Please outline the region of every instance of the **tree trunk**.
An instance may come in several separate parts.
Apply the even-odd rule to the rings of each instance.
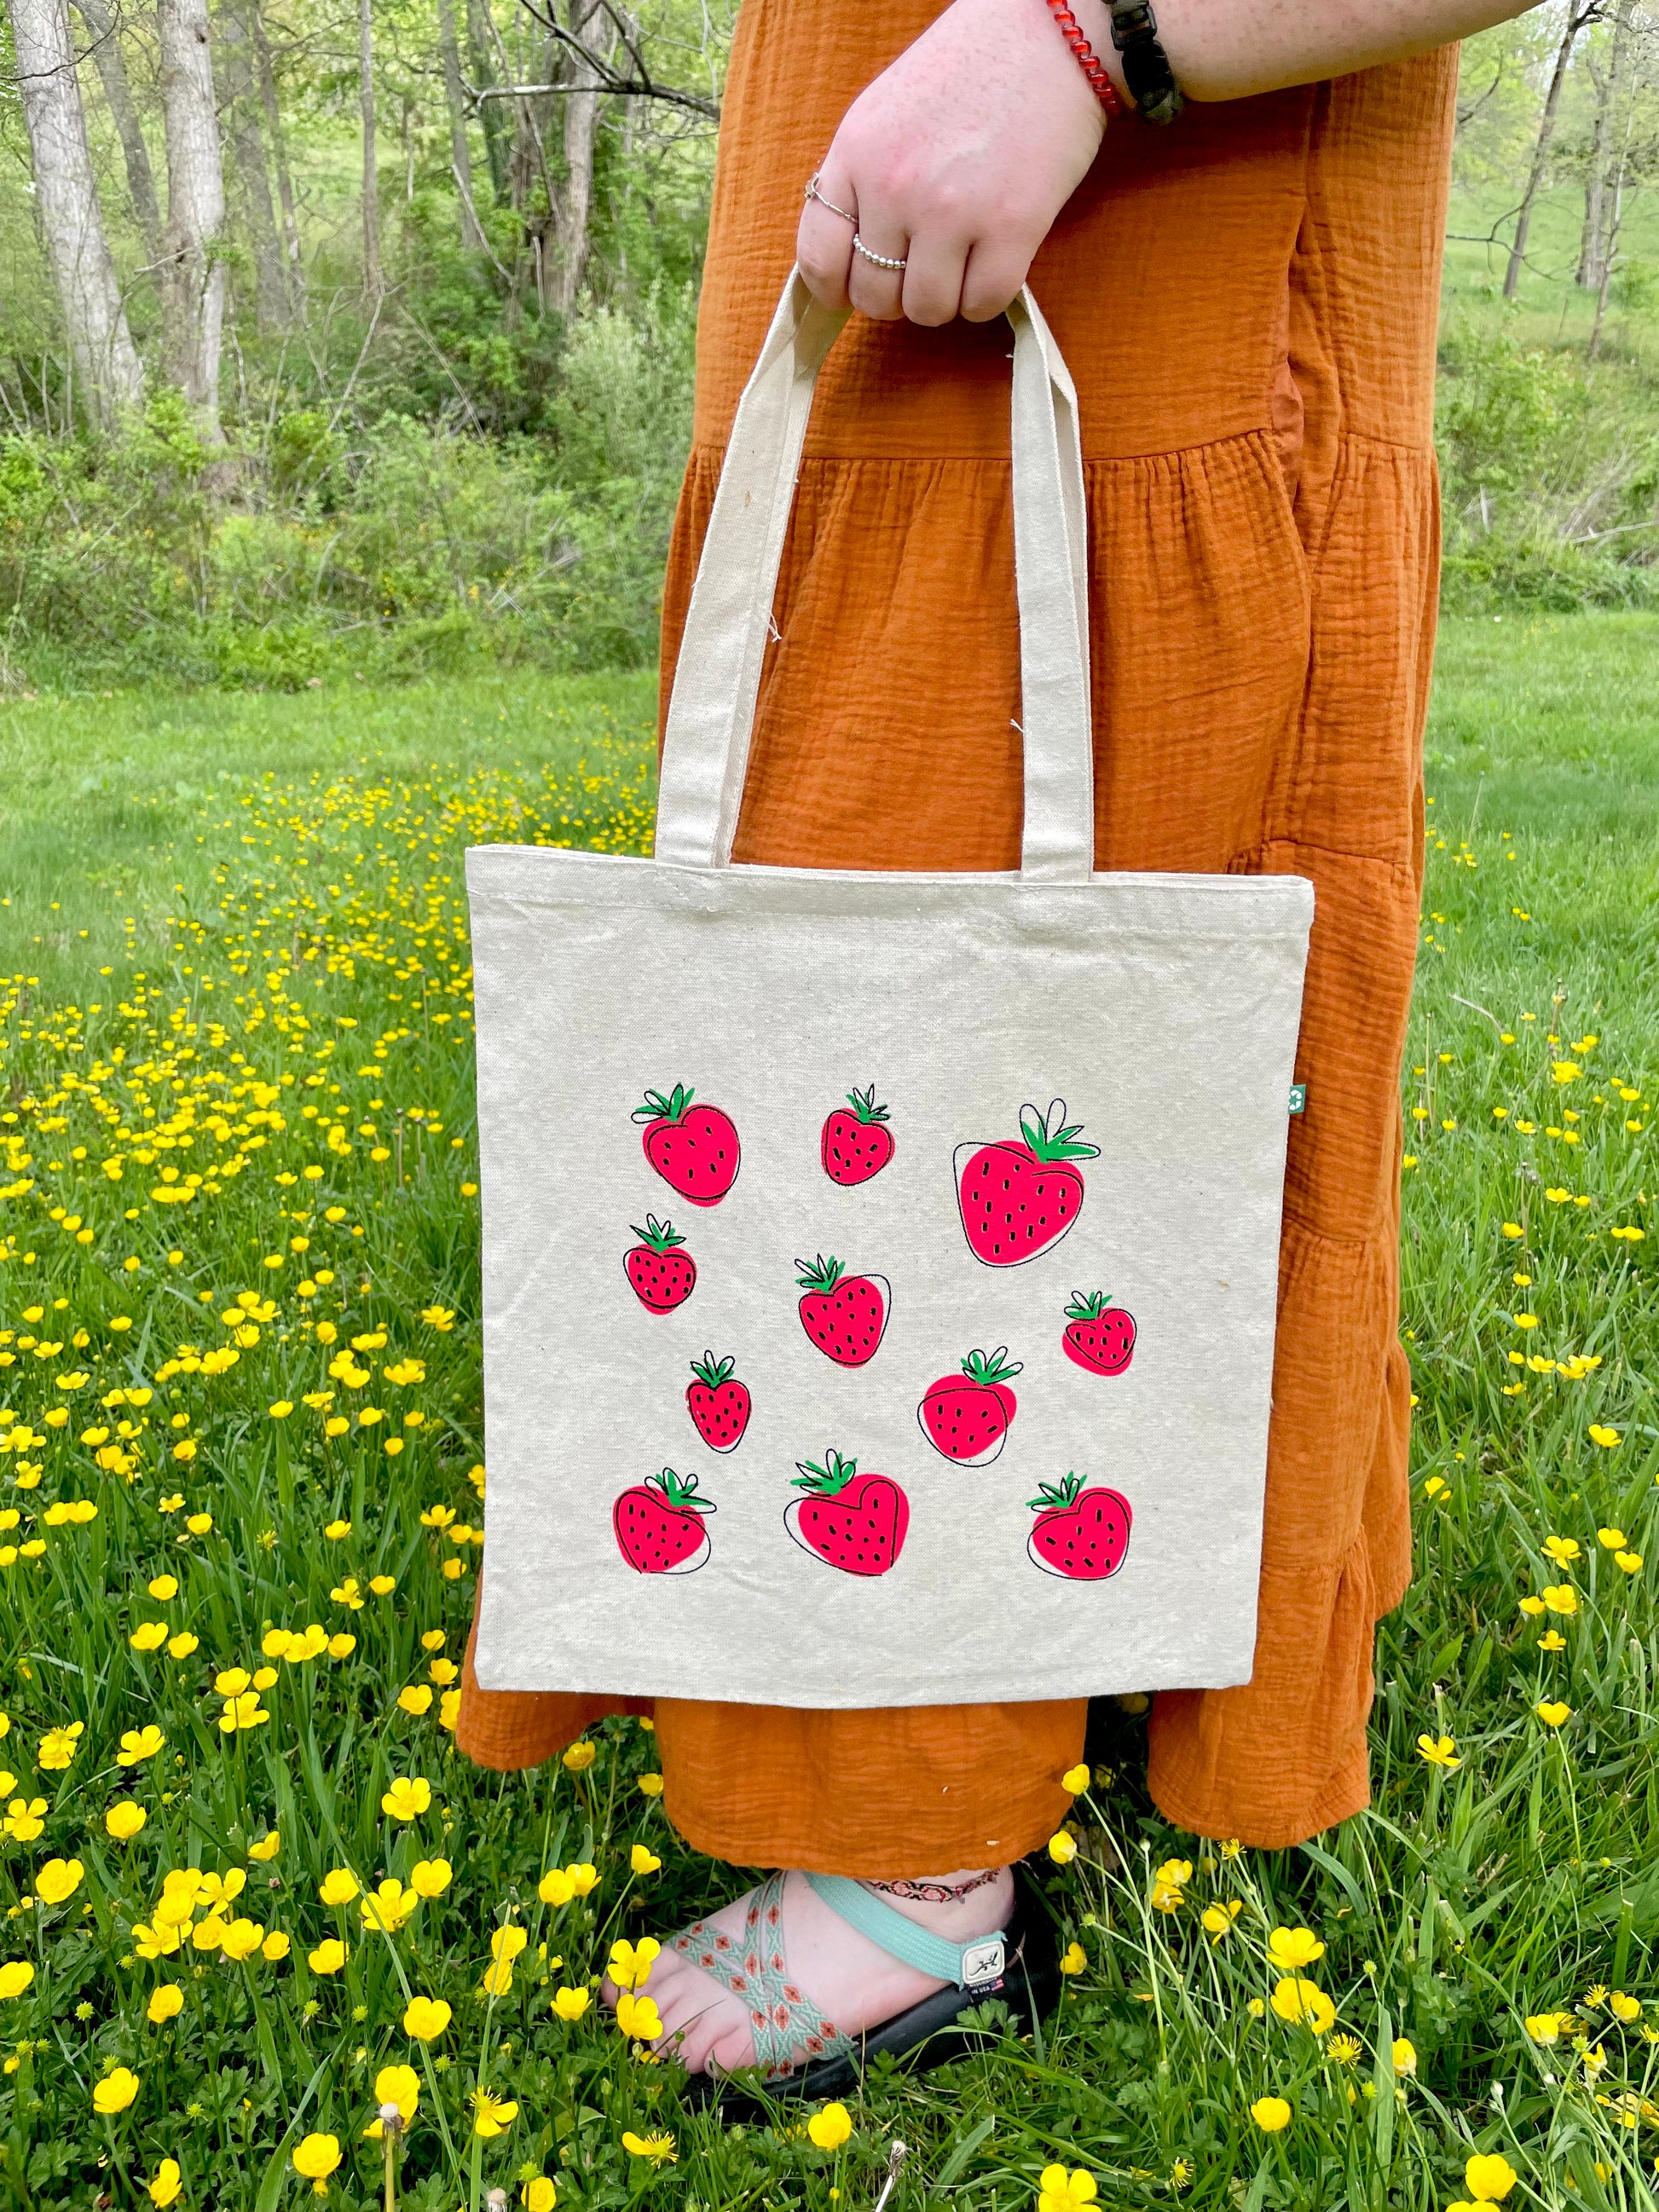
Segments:
[[[262,334],[280,330],[287,325],[289,309],[283,248],[278,238],[254,76],[252,44],[243,0],[233,0],[222,9],[220,51],[226,116],[242,210],[252,250],[255,270],[257,326]]]
[[[252,30],[267,137],[276,162],[283,246],[288,264],[288,295],[295,309],[303,306],[304,275],[291,171],[289,166],[271,55],[258,0],[245,0],[246,16]]]
[[[1539,125],[1531,166],[1516,221],[1516,227],[1503,286],[1503,297],[1512,300],[1516,295],[1525,253],[1534,204],[1545,175],[1562,92],[1573,47],[1582,29],[1599,14],[1598,5],[1571,0]]]
[[[161,288],[164,356],[167,375],[183,392],[206,439],[220,441],[219,377],[228,269],[218,253],[225,219],[225,200],[206,0],[158,0],[157,18],[168,172],[168,210]]]
[[[143,372],[130,333],[97,199],[65,0],[9,0],[20,90],[32,155],[37,221],[57,285],[72,368],[87,414],[101,426],[112,423],[120,408],[143,402]]]
[[[483,242],[476,218],[470,143],[464,103],[464,89],[453,0],[437,0],[441,64],[449,121],[452,166],[460,193],[459,224],[462,246],[468,251],[482,251]]]
[[[77,9],[87,27],[105,96],[121,142],[131,205],[152,263],[160,260],[162,236],[160,210],[148,149],[126,73],[117,20],[105,0],[76,0]]]
[[[468,44],[475,82],[482,88],[501,82],[495,70],[494,49],[500,40],[489,9],[489,0],[467,0]],[[498,205],[507,198],[508,160],[507,134],[509,119],[502,114],[503,101],[492,100],[483,103],[482,118],[494,199]]]
[[[1593,71],[1597,91],[1589,164],[1586,176],[1585,208],[1577,283],[1584,289],[1601,291],[1611,248],[1610,236],[1611,171],[1615,162],[1614,141],[1620,135],[1620,111],[1625,103],[1629,72],[1632,0],[1617,0],[1607,68]]]
[[[360,95],[362,151],[362,215],[364,290],[371,302],[378,303],[384,290],[380,240],[372,0],[358,0]]]
[[[572,81],[582,88],[563,95],[563,175],[553,210],[557,258],[549,289],[549,305],[562,316],[571,313],[581,284],[588,257],[595,143],[602,100],[598,73],[579,55],[568,54]],[[608,58],[616,35],[614,24],[598,0],[571,0],[570,27],[573,35]]]

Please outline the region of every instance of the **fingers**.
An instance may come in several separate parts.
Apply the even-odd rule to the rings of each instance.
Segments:
[[[848,292],[854,308],[877,320],[899,319],[905,314],[904,286],[909,237],[892,219],[871,212],[861,219],[848,282]]]
[[[961,283],[959,311],[964,319],[977,322],[991,320],[1001,314],[1019,292],[1029,274],[1030,255],[1006,243],[991,244],[977,242],[967,256]]]
[[[834,312],[845,312],[853,303],[848,293],[848,280],[854,255],[852,243],[856,227],[857,198],[848,173],[836,163],[832,151],[817,179],[817,197],[806,199],[798,228],[796,259],[811,291],[819,304]]]

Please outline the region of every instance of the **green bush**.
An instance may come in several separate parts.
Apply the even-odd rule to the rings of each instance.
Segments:
[[[27,432],[0,441],[0,600],[12,664],[36,683],[128,683],[161,675],[173,681],[296,689],[335,668],[386,675],[442,672],[495,659],[575,670],[641,666],[655,657],[661,568],[689,437],[694,316],[690,295],[652,294],[635,316],[601,305],[574,319],[564,337],[559,386],[538,434],[491,439],[472,428],[391,411],[346,431],[327,411],[310,407],[279,416],[260,438],[221,449],[204,446],[177,394],[162,394],[118,437],[66,441]]]

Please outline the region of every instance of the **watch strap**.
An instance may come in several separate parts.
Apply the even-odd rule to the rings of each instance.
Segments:
[[[1114,46],[1121,58],[1125,83],[1142,119],[1159,125],[1172,123],[1186,102],[1158,35],[1155,14],[1149,0],[1108,0]]]

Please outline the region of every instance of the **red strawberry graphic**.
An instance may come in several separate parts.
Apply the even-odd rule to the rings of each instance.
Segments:
[[[692,1104],[693,1090],[676,1084],[670,1096],[647,1090],[644,1104],[633,1114],[633,1121],[646,1122],[642,1146],[649,1164],[687,1202],[704,1208],[719,1204],[732,1188],[740,1167],[740,1148],[736,1126],[719,1107]]]
[[[1029,1506],[1038,1516],[1028,1540],[1028,1555],[1045,1572],[1072,1580],[1098,1581],[1115,1574],[1125,1559],[1133,1516],[1129,1503],[1119,1492],[1103,1486],[1081,1489],[1079,1479],[1073,1472],[1057,1487],[1043,1484]]]
[[[716,1360],[712,1352],[706,1352],[702,1360],[690,1363],[696,1379],[685,1391],[690,1414],[705,1443],[714,1451],[724,1454],[733,1450],[743,1437],[751,1411],[750,1394],[744,1382],[733,1379],[734,1360],[731,1356]]]
[[[834,1109],[824,1121],[821,1139],[821,1159],[825,1172],[833,1182],[848,1188],[868,1182],[892,1159],[896,1141],[887,1124],[887,1107],[875,1103],[873,1084],[865,1091],[848,1094],[848,1107]]]
[[[900,1557],[908,1529],[909,1510],[906,1492],[895,1482],[881,1474],[858,1474],[856,1462],[830,1450],[824,1466],[802,1462],[793,1486],[807,1493],[787,1506],[785,1524],[796,1542],[841,1571],[863,1577],[886,1573]]]
[[[683,1478],[666,1467],[660,1474],[626,1490],[614,1502],[612,1518],[617,1543],[626,1563],[641,1574],[681,1574],[696,1571],[709,1557],[709,1542],[701,1516],[717,1510],[712,1503],[695,1497],[698,1481],[695,1474]]]
[[[1073,1161],[1098,1156],[1098,1147],[1076,1142],[1082,1125],[1065,1125],[1065,1102],[1056,1100],[1042,1116],[1029,1103],[1019,1115],[1024,1141],[1011,1139],[957,1147],[955,1161],[961,1217],[970,1251],[985,1265],[1000,1267],[1024,1264],[1061,1239],[1076,1220],[1085,1199],[1084,1178]]]
[[[1123,1372],[1132,1362],[1137,1334],[1135,1321],[1127,1310],[1113,1306],[1105,1293],[1074,1294],[1066,1310],[1071,1322],[1063,1334],[1062,1348],[1070,1360],[1090,1371],[1111,1376]]]
[[[1021,1364],[1007,1362],[1006,1345],[988,1356],[976,1349],[962,1362],[960,1373],[941,1376],[930,1386],[918,1407],[918,1420],[926,1437],[944,1456],[957,1464],[972,1468],[988,1464],[999,1455],[1018,1407],[1013,1391],[1006,1387],[1007,1378],[1022,1371]]]
[[[667,1313],[682,1304],[690,1295],[696,1280],[696,1265],[690,1254],[681,1249],[685,1239],[672,1230],[672,1224],[648,1214],[647,1226],[632,1225],[643,1242],[626,1253],[624,1262],[628,1280],[642,1304],[652,1313]]]
[[[806,1293],[798,1303],[801,1323],[811,1341],[834,1362],[850,1368],[866,1364],[878,1348],[890,1311],[891,1286],[882,1275],[848,1276],[842,1261],[817,1255],[811,1267],[798,1258],[796,1264],[802,1271],[797,1280]]]

